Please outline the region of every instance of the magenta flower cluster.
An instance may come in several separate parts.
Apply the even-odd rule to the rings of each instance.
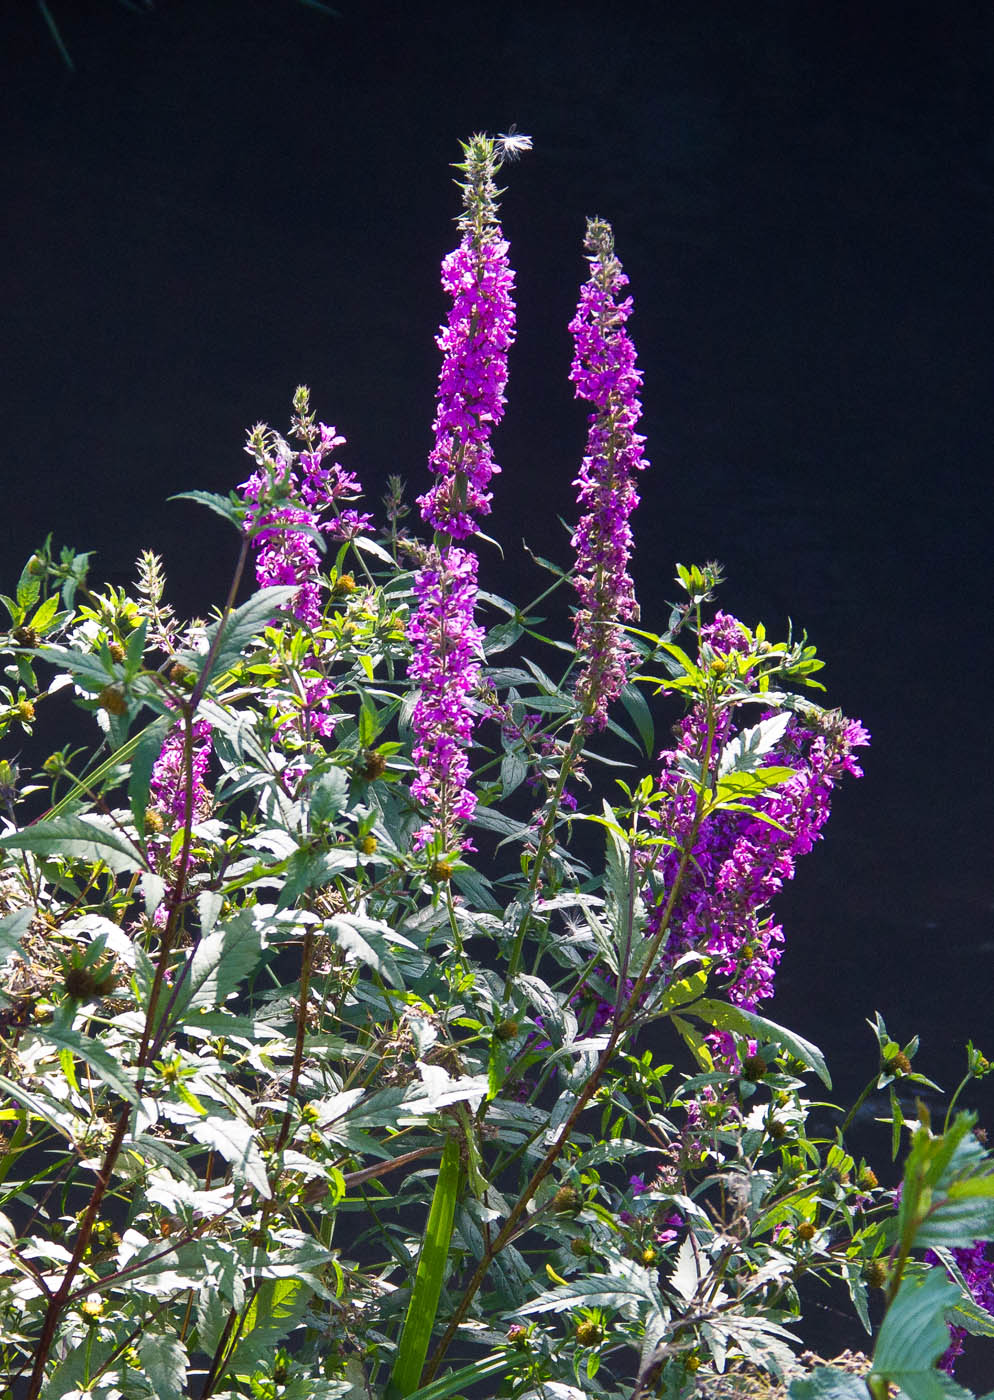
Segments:
[[[952,1254],[974,1302],[994,1317],[994,1261],[987,1256],[987,1242],[977,1240],[970,1248],[953,1248]],[[939,1367],[950,1375],[954,1373],[956,1362],[963,1352],[966,1329],[955,1323],[949,1323],[950,1344],[938,1362]],[[926,1262],[937,1266],[941,1264],[939,1257],[930,1249],[925,1256]]]
[[[646,466],[642,453],[644,438],[635,431],[642,410],[638,396],[642,381],[633,344],[625,325],[632,311],[632,297],[618,298],[628,279],[614,254],[611,227],[602,221],[589,220],[585,245],[590,263],[590,277],[581,290],[578,312],[570,324],[575,350],[570,377],[577,397],[592,403],[586,452],[576,485],[582,514],[571,541],[576,554],[575,585],[581,602],[574,621],[574,640],[583,664],[575,693],[597,727],[606,725],[608,706],[625,684],[634,649],[621,624],[638,617],[634,589],[628,569],[633,543],[629,519],[638,501],[634,474]]]
[[[436,833],[443,850],[472,849],[469,841],[458,837],[454,824],[472,817],[476,801],[468,786],[470,773],[467,752],[473,733],[473,713],[470,697],[478,681],[484,631],[473,622],[477,588],[477,558],[472,552],[451,546],[418,571],[413,587],[419,606],[407,630],[414,651],[410,672],[420,691],[411,719],[417,739],[413,756],[419,772],[412,785],[413,796],[431,810],[431,820],[416,833],[414,847],[421,850]]]
[[[442,264],[442,286],[452,298],[450,313],[436,340],[443,354],[433,431],[436,439],[428,461],[436,482],[418,501],[423,519],[436,533],[436,542],[423,559],[413,585],[418,607],[408,629],[414,652],[410,674],[421,688],[412,718],[415,735],[413,796],[429,809],[430,819],[415,835],[415,849],[422,849],[435,838],[443,851],[473,849],[456,827],[474,814],[475,799],[469,788],[469,753],[475,718],[471,695],[478,682],[483,633],[476,624],[477,556],[455,543],[476,534],[478,516],[490,513],[489,482],[498,469],[492,455],[491,434],[504,412],[508,350],[514,339],[513,277],[497,215],[497,191],[493,178],[500,161],[493,140],[475,136],[465,149],[461,242]]]
[[[437,532],[458,541],[477,533],[476,517],[489,514],[491,505],[490,479],[501,470],[493,459],[490,434],[504,414],[508,351],[514,339],[515,309],[512,296],[514,275],[507,261],[508,246],[495,227],[487,228],[482,241],[472,229],[467,229],[458,247],[442,262],[442,286],[453,299],[449,316],[435,340],[443,355],[433,427],[435,442],[428,461],[437,481],[418,501],[424,521]]]
[[[178,720],[170,729],[152,769],[150,780],[150,792],[156,808],[175,830],[186,821],[187,803],[187,789],[184,764],[184,724]],[[195,719],[192,725],[192,821],[203,820],[210,808],[210,797],[204,781],[212,750],[212,728],[207,720]]]
[[[312,629],[317,626],[321,615],[319,574],[320,554],[317,543],[318,531],[339,539],[350,539],[367,527],[371,517],[339,504],[343,501],[354,501],[362,493],[357,478],[334,462],[324,460],[346,440],[332,427],[319,423],[319,439],[313,449],[299,453],[300,476],[295,467],[295,454],[280,440],[273,455],[239,487],[247,507],[244,529],[251,532],[256,552],[256,579],[261,588],[279,585],[298,586],[287,610]],[[258,448],[252,439],[245,450],[257,456]],[[330,510],[331,519],[320,518]]]
[[[676,747],[663,753],[659,788],[665,796],[656,816],[661,830],[676,845],[663,847],[653,873],[658,892],[646,932],[657,933],[681,863],[681,849],[692,842],[692,858],[686,863],[661,953],[661,966],[671,966],[680,954],[694,950],[714,958],[714,971],[726,980],[728,1000],[750,1011],[772,995],[776,968],[782,955],[783,929],[765,913],[767,905],[794,875],[796,858],[811,850],[828,818],[832,791],[844,775],[862,776],[853,751],[870,741],[864,726],[839,714],[814,712],[812,718],[793,716],[763,763],[793,768],[794,776],[756,796],[742,799],[743,810],[719,809],[703,819],[694,833],[697,798],[680,761],[704,762],[707,742],[707,716],[700,704],[680,723]],[[730,616],[720,612],[700,636],[718,658],[750,649],[745,630]],[[724,747],[737,734],[730,709],[720,710],[708,767],[712,774]]]

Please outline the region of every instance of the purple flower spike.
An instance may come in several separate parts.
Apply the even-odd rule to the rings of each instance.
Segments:
[[[581,290],[578,311],[569,328],[574,338],[575,352],[570,376],[577,396],[593,404],[586,453],[576,485],[582,514],[571,541],[576,554],[576,586],[581,604],[574,622],[575,645],[583,663],[576,689],[577,697],[597,727],[606,725],[608,704],[622,691],[635,650],[620,624],[638,618],[632,580],[628,571],[633,539],[628,520],[638,501],[633,474],[647,466],[642,454],[644,438],[634,430],[642,413],[638,396],[642,381],[633,344],[625,326],[633,305],[630,297],[619,301],[618,294],[628,281],[616,256],[610,224],[589,219],[585,241],[591,276]]]
[[[477,684],[483,633],[474,620],[477,585],[477,556],[453,544],[477,533],[476,517],[490,513],[490,478],[499,470],[492,456],[491,432],[504,413],[508,350],[514,339],[513,274],[507,262],[508,247],[498,222],[495,174],[508,151],[503,143],[478,135],[463,146],[466,160],[457,167],[464,174],[460,245],[442,262],[442,285],[452,298],[452,309],[436,340],[443,354],[434,424],[435,444],[428,460],[436,482],[418,501],[424,521],[440,537],[415,577],[414,591],[419,607],[408,629],[414,652],[410,673],[421,692],[413,713],[417,774],[411,794],[431,810],[430,820],[415,835],[415,850],[437,838],[443,851],[473,849],[456,825],[472,816],[476,802],[468,787],[470,773],[467,751],[472,741],[474,713],[469,696]]]
[[[178,720],[168,732],[150,775],[150,792],[157,809],[177,828],[186,821],[186,789],[183,756],[184,752],[184,726]],[[208,721],[201,719],[193,721],[192,780],[192,820],[196,822],[203,819],[210,809],[210,799],[204,781],[210,759],[212,746],[212,728]]]
[[[462,540],[477,532],[475,516],[489,514],[492,497],[488,488],[492,476],[500,471],[493,458],[489,436],[504,414],[508,351],[515,335],[514,279],[497,215],[497,190],[492,178],[500,163],[500,153],[492,139],[476,136],[464,147],[468,160],[458,167],[468,175],[462,187],[464,202],[461,244],[442,261],[442,286],[453,299],[448,318],[435,340],[443,354],[434,424],[435,444],[428,461],[437,482],[418,501],[425,523],[452,540]]]
[[[420,606],[408,629],[414,652],[410,673],[421,689],[411,720],[418,739],[413,755],[419,772],[412,785],[412,795],[432,810],[432,820],[415,835],[415,849],[422,849],[437,832],[443,850],[470,847],[458,837],[454,824],[472,817],[476,800],[468,789],[469,769],[466,751],[472,739],[473,717],[468,699],[478,680],[483,630],[473,622],[477,588],[476,555],[455,546],[434,555],[415,577],[414,590]]]

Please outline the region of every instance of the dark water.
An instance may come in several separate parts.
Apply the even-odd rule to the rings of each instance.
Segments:
[[[523,589],[532,579],[515,541],[567,557],[554,514],[568,516],[585,426],[565,380],[585,214],[611,218],[634,295],[651,472],[645,476],[636,574],[644,619],[663,623],[675,560],[722,559],[729,577],[723,605],[778,632],[804,626],[827,659],[831,701],[863,719],[874,736],[863,781],[840,792],[829,831],[780,905],[788,940],[774,1013],[824,1046],[845,1096],[873,1070],[867,1018],[879,1007],[896,1037],[922,1033],[921,1065],[946,1087],[957,1080],[966,1036],[994,1053],[990,1008],[994,931],[989,568],[994,175],[994,12],[984,5],[586,5],[341,4],[337,22],[289,0],[164,1],[143,18],[117,6],[60,7],[77,74],[67,74],[33,6],[10,7],[1,20],[6,230],[0,273],[6,328],[0,411],[8,505],[0,524],[4,588],[43,533],[98,551],[96,567],[122,581],[141,545],[163,552],[176,596],[190,609],[222,595],[234,550],[220,523],[164,498],[189,487],[225,490],[244,478],[243,430],[260,418],[284,425],[294,384],[310,382],[319,414],[348,434],[347,459],[376,499],[390,471],[422,488],[437,362],[432,336],[444,308],[436,277],[457,208],[448,168],[461,135],[515,123],[535,137],[535,151],[506,173],[505,223],[518,273],[520,319],[493,524]]]

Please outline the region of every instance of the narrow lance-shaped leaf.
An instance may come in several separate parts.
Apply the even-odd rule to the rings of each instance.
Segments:
[[[99,1041],[83,1035],[71,1027],[51,1023],[37,1026],[34,1032],[39,1038],[63,1051],[71,1052],[89,1065],[100,1079],[117,1094],[136,1106],[139,1100],[135,1090],[118,1061]]]
[[[114,872],[141,871],[144,867],[135,848],[122,836],[97,824],[76,816],[64,816],[37,823],[22,830],[0,837],[0,848],[31,851],[44,856],[64,856],[91,861],[101,860]]]
[[[445,1145],[408,1309],[388,1392],[388,1397],[408,1397],[416,1390],[426,1358],[447,1266],[460,1176],[460,1154],[458,1138],[450,1135]]]

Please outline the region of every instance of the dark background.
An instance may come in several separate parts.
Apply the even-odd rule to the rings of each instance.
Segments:
[[[411,5],[340,0],[338,19],[291,0],[161,0],[142,15],[112,3],[48,0],[76,67],[68,72],[35,4],[19,0],[0,19],[4,189],[1,585],[6,590],[43,534],[96,552],[94,575],[124,583],[140,547],[160,550],[179,604],[200,612],[223,595],[235,545],[219,520],[167,496],[192,487],[225,492],[248,475],[243,431],[261,418],[285,430],[295,384],[309,383],[318,415],[348,435],[344,457],[376,504],[391,471],[423,491],[438,361],[433,335],[445,311],[437,264],[455,240],[457,138],[518,123],[536,148],[506,172],[503,218],[518,279],[519,316],[491,530],[504,542],[510,570],[486,564],[490,585],[537,582],[517,541],[567,561],[556,513],[570,517],[586,422],[567,381],[585,215],[611,219],[634,296],[650,471],[643,477],[635,574],[646,625],[664,626],[675,561],[724,561],[723,606],[781,636],[792,617],[828,662],[829,697],[873,732],[864,780],[840,791],[827,835],[778,906],[789,938],[771,1013],[826,1048],[843,1098],[873,1072],[873,1042],[863,1020],[879,1007],[896,1037],[924,1036],[918,1066],[950,1089],[960,1075],[967,1035],[994,1057],[990,603],[994,10],[989,4],[771,3]]]

